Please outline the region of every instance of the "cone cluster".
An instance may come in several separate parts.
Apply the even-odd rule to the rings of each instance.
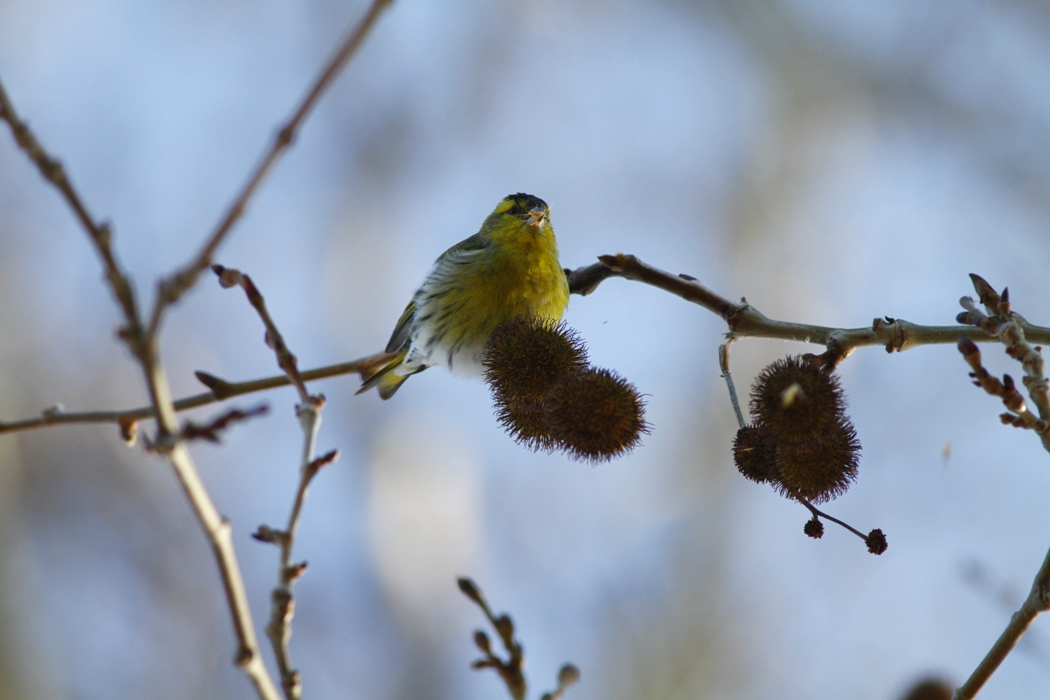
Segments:
[[[500,327],[487,342],[484,359],[485,377],[492,394],[499,422],[517,442],[537,451],[563,450],[574,459],[595,463],[606,461],[631,451],[650,428],[644,419],[644,402],[634,386],[612,370],[590,367],[585,346],[577,333],[563,324],[549,319],[520,316]]]
[[[756,422],[739,430],[734,443],[734,460],[739,470],[746,478],[759,483],[770,483],[785,496],[814,503],[826,502],[845,492],[856,478],[861,447],[854,426],[845,412],[845,402],[838,378],[816,359],[806,356],[790,356],[776,361],[763,370],[753,384],[751,396],[751,412]]]

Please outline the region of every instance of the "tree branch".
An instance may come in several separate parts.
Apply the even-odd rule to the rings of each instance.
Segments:
[[[74,187],[61,162],[47,152],[26,123],[20,119],[3,85],[0,81],[0,119],[8,123],[17,144],[37,167],[42,176],[57,190],[70,208],[93,244],[103,264],[105,278],[124,315],[126,326],[121,332],[121,336],[131,347],[132,351],[137,357],[141,349],[129,341],[141,337],[141,328],[134,290],[127,275],[123,272],[112,249],[112,232],[109,223],[97,223]]]
[[[230,532],[230,525],[217,511],[180,437],[167,381],[155,349],[155,338],[144,335],[131,284],[120,268],[112,251],[109,226],[95,224],[57,159],[49,156],[25,123],[19,119],[8,97],[0,84],[0,117],[10,125],[16,140],[48,181],[55,186],[72,208],[102,259],[108,282],[124,314],[125,325],[120,334],[131,350],[142,370],[157,421],[158,434],[154,447],[166,456],[212,548],[218,567],[238,643],[235,661],[245,672],[262,700],[277,700],[279,696],[267,670],[259,655],[253,624]],[[122,429],[126,436],[134,431]]]
[[[992,342],[996,339],[973,325],[941,326],[925,326],[889,317],[875,319],[869,328],[835,328],[770,319],[746,302],[734,304],[705,288],[688,275],[675,275],[646,264],[632,255],[601,256],[602,262],[566,271],[572,293],[583,295],[591,294],[601,282],[612,277],[620,277],[649,284],[707,308],[727,321],[730,338],[753,337],[801,341],[836,347],[840,358],[844,358],[856,348],[876,345],[883,346],[889,352],[900,352],[924,345],[956,343],[961,336],[976,342]],[[120,411],[67,412],[59,408],[47,409],[38,417],[0,423],[0,434],[72,423],[104,423],[123,424],[152,417],[156,414],[151,406]],[[236,396],[285,386],[291,383],[286,374],[241,382],[230,382],[204,372],[197,372],[197,377],[212,391],[177,400],[174,405],[176,411],[188,410]],[[365,379],[393,356],[378,353],[348,362],[331,365],[300,373],[304,382],[358,372]],[[1050,328],[1033,326],[1015,313],[1014,320],[1027,338],[1050,345]]]
[[[1000,295],[986,280],[972,273],[971,278],[985,312],[981,311],[971,297],[960,298],[960,305],[966,310],[957,317],[962,322],[971,324],[989,339],[1001,342],[1009,356],[1022,364],[1025,374],[1022,381],[1039,413],[1038,419],[1032,414],[1008,374],[1002,382],[989,374],[981,364],[980,353],[974,344],[959,340],[959,349],[974,372],[970,375],[985,392],[1001,397],[1009,412],[1001,416],[1004,423],[1032,429],[1039,435],[1045,450],[1050,451],[1050,400],[1042,353],[1027,341],[1032,332],[1012,310],[1007,288]],[[1050,551],[1048,551],[1034,579],[1029,595],[981,662],[964,684],[954,693],[954,700],[972,700],[1022,637],[1032,622],[1040,613],[1050,610]]]
[[[252,618],[232,538],[232,527],[228,520],[219,514],[179,433],[168,385],[162,366],[155,354],[149,353],[143,357],[143,370],[157,415],[157,439],[153,446],[154,450],[166,456],[211,546],[219,571],[238,643],[235,662],[247,674],[261,700],[278,700],[279,696],[272,679],[260,656]]]
[[[325,398],[322,394],[309,395],[298,367],[298,360],[288,347],[276,324],[270,315],[263,296],[249,276],[235,269],[215,265],[211,267],[218,276],[220,285],[225,288],[240,286],[266,328],[266,344],[274,351],[278,364],[299,393],[301,402],[295,409],[303,432],[303,449],[300,467],[300,481],[287,524],[284,531],[262,526],[253,535],[257,540],[278,545],[280,552],[277,584],[271,595],[271,616],[267,631],[280,673],[281,685],[287,700],[300,700],[302,693],[301,675],[292,665],[290,656],[291,622],[294,615],[293,585],[306,570],[306,563],[293,563],[292,554],[300,516],[310,483],[322,467],[335,461],[339,453],[333,450],[317,460],[314,456]]]
[[[880,345],[890,352],[899,352],[923,345],[956,343],[961,336],[979,342],[991,342],[995,340],[974,326],[925,326],[890,317],[876,318],[868,328],[837,328],[773,320],[768,318],[745,301],[732,303],[700,284],[689,274],[676,275],[651,266],[628,254],[601,255],[598,263],[566,271],[571,292],[583,295],[592,293],[601,282],[611,277],[618,277],[651,285],[704,307],[723,318],[728,323],[730,335],[737,337],[757,337],[815,343],[827,346],[835,343],[844,358],[858,347]],[[1035,342],[1050,343],[1050,328],[1034,326],[1015,314],[1015,320],[1026,336]]]
[[[159,356],[157,338],[160,322],[165,309],[176,302],[196,281],[201,271],[209,265],[213,254],[242,215],[249,201],[282,152],[291,145],[300,127],[314,106],[359,47],[381,12],[392,0],[374,0],[370,10],[344,41],[300,104],[291,120],[280,129],[273,143],[222,220],[190,263],[159,284],[148,328],[144,328],[131,283],[120,267],[112,250],[110,226],[96,223],[72,185],[60,163],[46,152],[26,123],[21,121],[0,82],[0,118],[9,124],[16,142],[37,166],[44,178],[56,188],[71,207],[102,259],[106,279],[123,312],[125,324],[120,333],[141,367],[151,401],[151,412],[157,423],[157,435],[152,445],[153,450],[166,456],[210,543],[218,566],[238,643],[236,662],[246,673],[263,700],[278,700],[279,696],[267,669],[260,658],[251,615],[232,541],[230,524],[218,513],[179,434],[175,407]],[[117,415],[125,440],[134,435],[134,420]],[[42,418],[57,424],[61,411],[48,411]],[[18,421],[23,428],[40,427],[31,421]]]
[[[121,425],[132,425],[141,420],[153,418],[157,413],[152,405],[131,409],[108,411],[66,412],[61,406],[57,405],[44,410],[38,417],[0,423],[0,434],[38,429],[58,425],[104,423]],[[229,382],[204,372],[197,372],[197,378],[208,387],[209,391],[180,399],[173,403],[174,410],[179,412],[219,402],[233,397],[291,385],[288,375],[279,375],[242,382]],[[300,375],[305,382],[349,374],[358,373],[365,379],[393,356],[383,353],[378,353],[357,360],[325,366],[307,371],[301,371]]]
[[[953,700],[972,700],[995,672],[1003,661],[1016,645],[1032,622],[1040,613],[1050,610],[1050,551],[1048,551],[1038,572],[1035,577],[1029,594],[1019,610],[1013,614],[1007,626],[995,643],[965,683],[954,692]]]
[[[151,313],[148,334],[152,338],[156,333],[166,308],[177,302],[196,282],[200,274],[212,264],[214,254],[246,210],[249,202],[282,154],[293,144],[300,128],[320,99],[360,47],[382,13],[394,0],[373,0],[368,12],[350,32],[325,66],[288,122],[278,129],[271,144],[239,193],[195,257],[181,269],[158,283],[158,293]]]

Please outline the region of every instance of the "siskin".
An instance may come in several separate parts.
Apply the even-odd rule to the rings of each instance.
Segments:
[[[483,372],[482,359],[486,342],[500,325],[518,316],[525,315],[559,321],[568,303],[569,291],[565,274],[559,263],[556,241],[547,204],[535,196],[519,193],[505,197],[483,223],[479,232],[448,249],[440,256],[399,319],[385,351],[397,355],[374,375],[365,380],[357,394],[376,387],[381,398],[389,399],[409,376],[440,363],[453,372],[478,376]]]

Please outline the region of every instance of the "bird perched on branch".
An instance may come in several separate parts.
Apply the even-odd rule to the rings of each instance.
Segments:
[[[399,319],[385,351],[396,356],[364,382],[357,394],[376,387],[381,398],[390,399],[408,377],[435,365],[443,365],[453,372],[480,376],[485,343],[500,325],[518,316],[526,315],[559,321],[567,305],[569,296],[568,283],[559,262],[556,241],[547,204],[535,196],[519,193],[505,197],[483,223],[479,232],[451,247],[440,256]]]

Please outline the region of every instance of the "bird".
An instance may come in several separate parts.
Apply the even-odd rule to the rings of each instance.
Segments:
[[[533,195],[519,193],[506,196],[486,219],[478,232],[441,253],[399,319],[384,352],[395,356],[361,384],[358,394],[377,388],[380,398],[389,400],[409,377],[435,365],[442,365],[455,374],[481,376],[486,342],[499,326],[521,315],[559,322],[568,305],[569,291],[566,275],[559,262],[557,244],[547,203]]]

